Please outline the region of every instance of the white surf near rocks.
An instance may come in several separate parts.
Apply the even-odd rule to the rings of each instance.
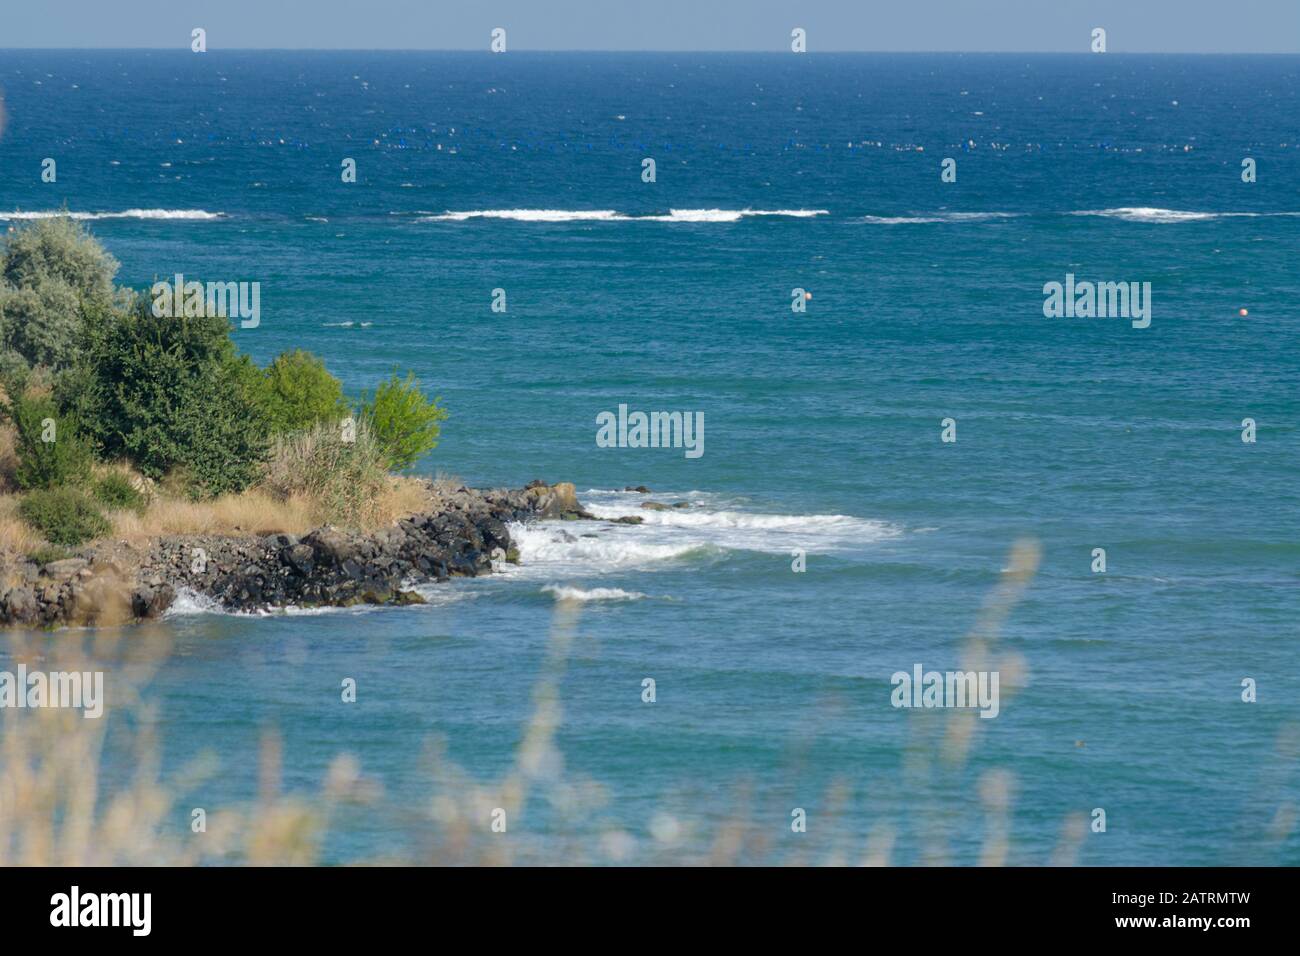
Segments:
[[[902,536],[903,529],[887,522],[836,514],[788,515],[749,511],[735,501],[699,492],[680,494],[653,493],[649,494],[592,489],[579,494],[585,508],[602,522],[522,524],[509,527],[519,549],[521,564],[508,572],[509,576],[561,580],[626,570],[654,570],[687,561],[723,557],[727,551],[746,551],[787,555],[796,547],[814,555],[848,552]],[[621,524],[619,518],[641,518],[640,524]],[[662,510],[642,508],[646,502],[666,505]]]

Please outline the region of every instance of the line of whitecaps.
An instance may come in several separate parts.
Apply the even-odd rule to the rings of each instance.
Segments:
[[[438,214],[416,211],[416,222],[462,222],[479,219],[550,223],[595,222],[732,223],[751,217],[811,218],[831,215],[826,209],[671,209],[665,214],[636,215],[610,210],[517,209],[450,211]],[[1101,217],[1139,223],[1182,223],[1210,221],[1228,218],[1298,217],[1300,211],[1244,212],[1191,211],[1150,207],[1118,207],[1112,208],[1041,214],[1017,212],[939,212],[908,215],[870,215],[851,217],[851,221],[880,225],[951,224],[994,221],[1038,215],[1064,215],[1078,217]],[[63,216],[79,220],[123,219],[150,220],[208,221],[232,218],[226,213],[195,209],[130,209],[122,211],[71,211],[61,210],[0,212],[0,221],[45,219]],[[307,217],[308,221],[329,222],[323,217]],[[412,213],[395,212],[391,215],[408,215]]]
[[[730,223],[749,217],[783,217],[808,218],[830,215],[826,209],[794,209],[760,210],[747,208],[738,210],[726,209],[672,209],[666,214],[633,215],[610,210],[510,209],[455,211],[419,216],[418,222],[461,222],[478,219],[557,223],[574,222],[621,222]],[[1157,223],[1181,223],[1236,217],[1300,216],[1300,212],[1221,212],[1176,210],[1153,207],[1118,207],[1114,208],[1072,211],[1063,215],[1111,218],[1132,222]],[[862,222],[881,225],[986,222],[1034,215],[1027,213],[994,211],[990,212],[942,212],[887,216],[868,215],[856,218]]]

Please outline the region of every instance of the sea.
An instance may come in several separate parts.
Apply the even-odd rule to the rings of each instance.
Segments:
[[[135,697],[108,680],[108,723],[98,784],[105,798],[134,778],[141,705],[159,738],[164,782],[202,757],[217,769],[185,785],[161,827],[178,841],[192,840],[191,807],[214,814],[264,799],[268,749],[277,756],[279,793],[311,803],[343,756],[369,797],[333,804],[313,858],[320,863],[435,862],[454,834],[540,862],[732,862],[1158,865],[1299,864],[1300,653],[1300,56],[66,51],[0,50],[0,230],[64,211],[80,219],[120,263],[118,282],[141,289],[170,278],[260,282],[261,322],[231,335],[259,364],[297,347],[317,353],[356,398],[394,372],[411,373],[451,411],[438,445],[414,470],[481,488],[568,481],[599,520],[515,527],[521,562],[496,575],[422,587],[427,606],[229,615],[185,594],[165,620],[122,635],[169,651]],[[598,445],[598,417],[619,408],[703,416],[703,450]],[[1128,316],[1045,315],[1046,286],[1069,282],[1149,284],[1149,325]],[[916,669],[999,675],[997,716],[897,692]]]

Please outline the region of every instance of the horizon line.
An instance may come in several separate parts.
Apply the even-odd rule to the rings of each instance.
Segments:
[[[521,47],[499,54],[480,47],[430,48],[388,47],[232,47],[217,47],[204,52],[403,53],[482,53],[491,56],[505,56],[512,53],[547,54],[637,54],[786,55],[970,55],[974,56],[1021,55],[1101,57],[1129,56],[1300,56],[1300,50],[1280,51],[1135,50],[1111,51],[1100,54],[1085,50],[961,50],[955,49],[877,50],[835,49],[812,50],[797,54],[783,48],[769,49],[674,49],[662,48],[644,49],[588,48],[553,49]],[[193,53],[187,46],[141,46],[127,47],[97,46],[47,47],[39,46],[0,46],[0,52],[162,52]]]

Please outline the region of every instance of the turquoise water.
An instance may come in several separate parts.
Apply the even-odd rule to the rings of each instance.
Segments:
[[[556,740],[567,778],[600,782],[604,804],[563,819],[557,806],[535,798],[510,830],[543,838],[620,828],[639,855],[669,862],[710,846],[723,820],[752,816],[781,853],[841,851],[855,861],[872,834],[893,833],[893,861],[976,863],[997,819],[984,801],[1006,779],[1011,863],[1047,862],[1068,818],[1105,808],[1108,830],[1082,839],[1083,864],[1297,863],[1300,837],[1272,823],[1296,795],[1298,507],[1300,57],[869,56],[40,52],[0,52],[8,126],[0,140],[0,215],[81,212],[136,287],[171,275],[262,283],[262,324],[233,335],[260,362],[296,346],[318,352],[356,395],[397,367],[413,370],[453,411],[440,446],[420,467],[484,486],[568,479],[601,515],[646,514],[642,527],[564,525],[522,531],[524,564],[509,575],[437,588],[428,607],[241,619],[190,608],[139,639],[174,638],[175,653],[150,686],[171,768],[210,750],[223,769],[186,803],[211,809],[255,796],[258,739],[267,726],[282,733],[286,790],[317,791],[333,755],[350,751],[384,791],[383,807],[343,811],[323,847],[329,862],[411,853],[429,825],[424,743],[437,738],[474,777],[493,780],[513,764],[563,587],[580,591]],[[941,743],[967,714],[892,708],[891,673],[961,667],[971,631],[1021,539],[1036,541],[1042,564],[992,644],[994,660],[1021,663],[996,720],[979,720],[965,760],[946,759]],[[596,415],[618,407],[705,413],[705,453],[596,447]],[[1042,286],[1066,277],[1152,283],[1152,320],[1044,318]],[[625,484],[693,508],[647,514]],[[128,755],[109,746],[109,777],[130,770]],[[341,678],[358,680],[358,703],[339,703]],[[808,834],[790,833],[792,807],[808,810]],[[789,309],[794,287],[814,293],[802,315]],[[58,182],[39,182],[43,157],[57,159]],[[957,159],[957,183],[940,182],[942,158]],[[1258,681],[1258,703],[1240,701],[1242,678]],[[342,158],[356,158],[358,182],[340,182]],[[1241,182],[1244,156],[1258,161],[1258,182]],[[657,182],[640,181],[644,156],[657,159]],[[491,312],[492,289],[506,289],[508,312]],[[642,678],[656,679],[657,702],[641,702]],[[807,572],[791,573],[792,549],[807,551]],[[1096,547],[1107,549],[1107,573],[1090,571]],[[539,222],[535,209],[584,214]],[[939,440],[950,416],[958,441]],[[1248,416],[1259,440],[1240,440]]]

